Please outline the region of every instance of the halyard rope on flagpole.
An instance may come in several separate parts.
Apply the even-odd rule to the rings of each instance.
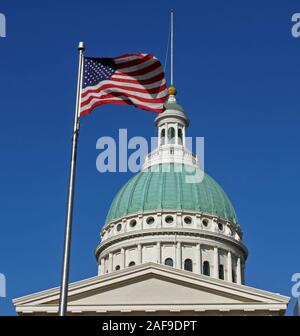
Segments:
[[[174,70],[173,72],[174,64],[174,59],[173,55],[174,51],[174,12],[172,8],[171,12],[169,29],[168,34],[168,38],[166,52],[165,56],[164,69],[166,74],[167,68],[167,64],[169,53],[169,48],[171,49],[170,52],[170,86],[173,86],[174,84]]]
[[[68,292],[69,280],[70,256],[71,246],[72,222],[73,218],[74,192],[74,188],[76,167],[77,145],[79,132],[80,106],[82,85],[84,53],[85,47],[83,42],[80,42],[78,46],[79,56],[78,74],[77,85],[76,106],[75,108],[74,119],[72,141],[72,146],[70,166],[70,170],[69,185],[67,205],[66,224],[65,230],[64,251],[62,268],[61,281],[59,304],[59,316],[65,316],[67,313]]]
[[[167,70],[168,57],[169,55],[169,48],[170,42],[171,28],[170,24],[169,22],[168,36],[167,40],[167,44],[165,56],[164,68],[165,74]]]

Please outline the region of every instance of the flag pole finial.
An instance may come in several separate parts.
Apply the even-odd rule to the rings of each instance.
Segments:
[[[85,50],[85,46],[84,42],[80,41],[82,42],[79,42],[78,47],[79,52],[80,50],[84,51]]]

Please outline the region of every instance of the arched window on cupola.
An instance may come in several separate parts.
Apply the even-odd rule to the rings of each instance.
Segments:
[[[210,265],[208,261],[204,261],[203,264],[203,275],[211,276],[210,275]]]
[[[219,279],[225,280],[224,279],[224,267],[221,263],[219,266]]]
[[[193,267],[192,260],[190,259],[185,259],[184,264],[184,270],[193,271]]]
[[[168,144],[174,144],[175,142],[175,131],[174,127],[170,127],[169,129],[168,127]]]
[[[178,128],[178,144],[181,145],[183,144],[183,135],[182,128]]]
[[[165,265],[173,267],[173,259],[171,258],[166,258],[165,261]]]
[[[160,137],[161,145],[164,145],[165,143],[165,132],[166,134],[165,129],[162,129],[161,132]]]

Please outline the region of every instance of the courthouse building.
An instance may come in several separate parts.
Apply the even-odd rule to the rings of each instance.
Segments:
[[[145,158],[142,170],[127,182],[119,191],[113,200],[100,234],[101,240],[95,251],[98,268],[97,276],[70,284],[68,296],[68,314],[73,315],[243,315],[284,315],[289,301],[288,297],[247,286],[245,280],[244,271],[248,253],[243,241],[243,232],[231,202],[222,188],[213,178],[200,170],[198,159],[186,146],[186,132],[189,122],[182,107],[176,102],[176,88],[170,87],[166,110],[154,119],[158,130],[158,147]],[[59,287],[19,298],[14,300],[17,313],[21,315],[57,315],[59,298]]]

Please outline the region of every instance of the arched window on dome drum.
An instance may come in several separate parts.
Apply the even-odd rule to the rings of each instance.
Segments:
[[[173,259],[171,258],[166,258],[165,261],[165,265],[173,267]]]
[[[203,264],[203,275],[211,276],[210,275],[210,265],[208,261],[204,261]]]
[[[224,267],[221,263],[219,266],[219,279],[225,280],[224,279]]]
[[[162,128],[160,137],[161,139],[161,145],[164,145],[165,143],[165,129],[163,129]]]
[[[185,259],[184,264],[184,270],[193,271],[193,267],[192,260],[190,259]]]
[[[131,267],[131,266],[135,266],[135,262],[133,261],[131,261],[128,266]]]
[[[181,145],[182,145],[183,141],[182,142],[183,136],[182,129],[180,128],[178,128],[178,144]]]
[[[174,127],[170,127],[168,130],[168,144],[174,144],[175,142],[175,131]]]

